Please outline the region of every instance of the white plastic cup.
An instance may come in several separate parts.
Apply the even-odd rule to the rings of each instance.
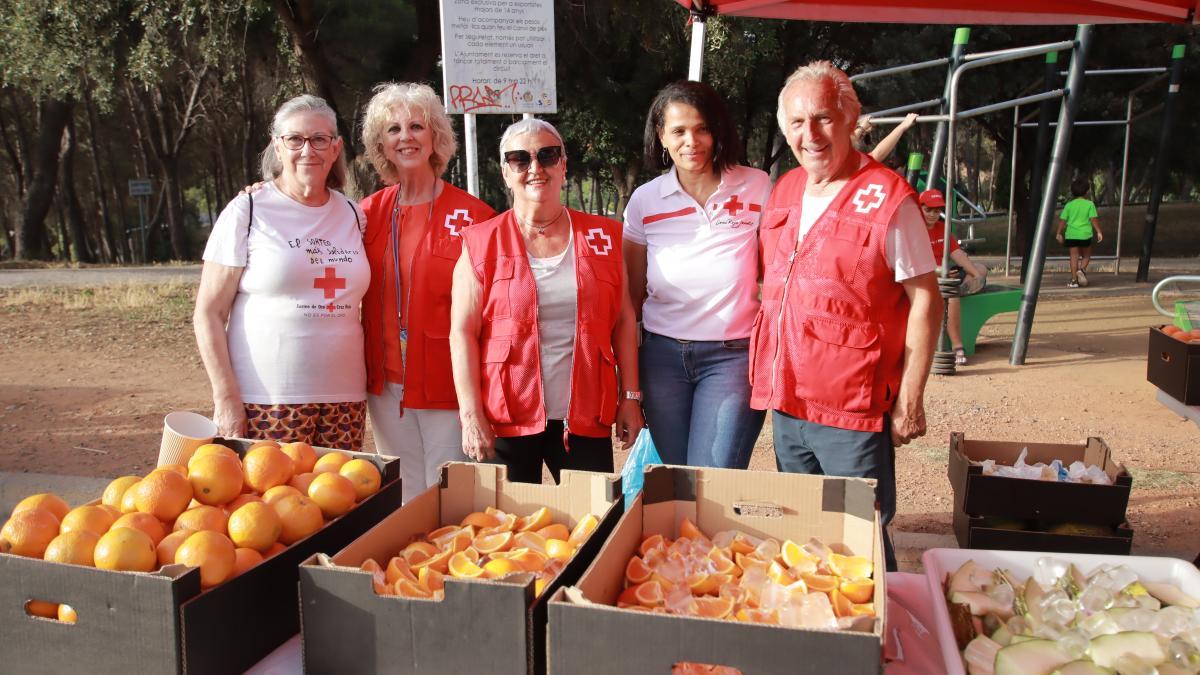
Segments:
[[[198,447],[211,442],[217,433],[217,425],[210,419],[202,415],[187,411],[176,411],[166,415],[164,419],[164,428],[157,466],[172,465],[186,465],[192,454]]]

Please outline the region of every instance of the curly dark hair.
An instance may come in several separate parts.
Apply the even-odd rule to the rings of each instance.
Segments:
[[[1083,197],[1088,194],[1091,186],[1090,181],[1087,177],[1077,177],[1072,182],[1070,186],[1071,195],[1075,198]]]
[[[665,112],[671,103],[683,103],[696,109],[704,120],[714,140],[712,163],[714,173],[719,174],[727,168],[738,164],[741,147],[736,127],[726,105],[720,95],[707,84],[695,81],[679,80],[669,84],[659,91],[649,108],[643,136],[645,165],[649,168],[660,171],[670,168],[672,160],[664,150],[659,137],[663,129]]]

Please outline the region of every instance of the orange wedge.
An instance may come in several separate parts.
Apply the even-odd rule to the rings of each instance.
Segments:
[[[695,524],[688,518],[684,517],[681,522],[679,528],[679,532],[680,536],[690,539],[707,539]]]
[[[428,592],[433,592],[442,591],[444,587],[444,575],[436,570],[428,567],[424,567],[419,571],[418,580],[419,585]]]
[[[434,543],[437,544],[440,539],[447,538],[458,532],[461,527],[452,525],[448,525],[446,526],[440,527],[428,533],[425,538]]]
[[[700,597],[694,599],[696,610],[696,614],[701,617],[717,619],[724,619],[732,613],[734,606],[733,600],[728,598],[708,597]]]
[[[768,567],[767,562],[754,556],[741,553],[735,553],[734,559],[738,567],[745,571],[755,567],[759,568],[766,572]]]
[[[484,575],[484,569],[472,562],[465,552],[460,552],[453,555],[450,559],[448,565],[449,574],[454,577],[459,578],[478,578]]]
[[[730,547],[731,552],[735,554],[749,554],[754,552],[759,542],[756,541],[741,533],[736,533]]]
[[[469,547],[462,551],[461,552],[472,562],[477,564],[480,560],[481,556],[479,552],[472,547]]]
[[[857,580],[843,581],[839,587],[839,591],[852,603],[856,604],[867,603],[873,598],[874,590],[874,584],[873,580],[867,579],[855,579]]]
[[[460,526],[465,526],[469,525],[481,529],[490,528],[495,527],[500,524],[500,518],[495,515],[483,512],[474,512],[469,514],[461,521]]]
[[[483,565],[484,577],[491,579],[498,579],[515,572],[523,572],[524,570],[515,562],[509,559],[499,558],[488,561]]]
[[[862,556],[849,556],[833,553],[829,557],[829,566],[834,573],[846,579],[855,580],[872,578],[873,565],[870,560]]]
[[[455,554],[448,550],[437,553],[435,555],[415,563],[411,563],[411,566],[414,571],[424,567],[430,567],[444,574],[447,573],[448,565],[450,558],[454,555],[459,555],[466,556],[466,552],[460,552]]]
[[[473,538],[473,532],[468,525],[467,527],[461,530],[448,540],[447,549],[454,553],[463,551],[472,546]]]
[[[518,518],[514,529],[521,532],[528,531],[536,531],[549,525],[552,523],[552,517],[549,511],[548,507],[542,507],[528,516]]]
[[[545,552],[551,558],[557,558],[565,560],[571,558],[575,552],[575,547],[565,541],[557,539],[546,539]]]
[[[731,583],[735,577],[729,574],[710,574],[698,573],[689,579],[689,585],[693,594],[697,596],[711,595],[715,595],[724,584]]]
[[[623,608],[629,608],[636,607],[644,609],[638,602],[636,595],[637,589],[640,584],[636,584],[628,587],[622,591],[617,600],[616,607]]]
[[[535,532],[527,532],[521,532],[514,537],[512,546],[520,548],[526,548],[540,552],[546,552],[546,540]]]
[[[659,582],[652,580],[631,588],[634,589],[633,596],[636,600],[637,604],[647,607],[657,607],[662,605],[665,599],[665,595],[662,587]]]
[[[843,594],[837,590],[829,592],[830,599],[836,616],[840,618],[844,617],[848,617],[852,615],[852,602]]]
[[[386,577],[384,572],[377,562],[373,559],[368,558],[360,565],[360,569],[371,574],[373,587],[376,593],[383,595],[390,594],[386,582]]]
[[[402,578],[396,581],[393,589],[395,594],[407,598],[430,599],[432,594],[418,583]]]
[[[707,553],[707,557],[713,562],[713,572],[720,574],[729,574],[735,576],[740,576],[742,572],[741,568],[737,566],[733,560],[728,557],[718,548],[715,547]]]
[[[802,574],[801,579],[806,583],[807,587],[810,592],[819,592],[830,593],[837,590],[838,584],[837,578],[831,575],[813,574]]]
[[[736,616],[737,620],[745,622],[749,622],[771,624],[779,624],[778,612],[774,610],[769,611],[758,609],[742,609],[737,611]]]
[[[427,542],[417,541],[409,544],[400,552],[400,556],[404,558],[410,565],[414,565],[435,555],[440,552],[437,547]]]
[[[787,569],[782,566],[778,561],[772,561],[767,569],[767,574],[770,579],[783,586],[787,586],[795,582],[796,580]]]
[[[398,579],[403,578],[413,581],[417,581],[417,576],[412,572],[411,567],[405,559],[399,556],[394,556],[385,571],[385,577],[387,584],[393,586]]]
[[[515,515],[498,512],[493,514],[498,518],[499,523],[492,527],[480,529],[479,534],[494,534],[507,531],[514,531],[518,519]]]
[[[851,616],[874,616],[875,614],[873,603],[856,603],[851,606]]]
[[[472,545],[480,554],[493,554],[497,552],[507,551],[511,547],[513,539],[513,532],[502,532],[495,534],[477,536],[474,540]]]
[[[543,553],[527,549],[517,549],[509,554],[508,558],[519,565],[524,571],[535,572],[540,571],[546,567],[549,558]]]
[[[658,548],[664,548],[670,544],[661,534],[655,534],[644,539],[639,548],[639,554],[644,557],[651,550]]]
[[[649,581],[652,571],[639,556],[634,556],[628,561],[625,572],[625,578],[628,585],[635,585]]]
[[[564,524],[558,523],[554,523],[538,530],[537,533],[541,536],[547,539],[558,539],[566,542],[570,536],[570,532]]]
[[[803,548],[792,540],[788,539],[781,545],[780,555],[783,565],[789,568],[800,566],[816,559],[803,550]]]
[[[571,531],[568,538],[568,542],[578,547],[588,538],[598,525],[598,520],[593,514],[588,514],[581,518]]]

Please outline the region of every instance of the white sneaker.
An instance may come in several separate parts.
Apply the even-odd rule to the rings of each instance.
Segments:
[[[1083,269],[1079,269],[1077,273],[1077,279],[1079,286],[1083,287],[1087,287],[1089,283],[1086,275]]]

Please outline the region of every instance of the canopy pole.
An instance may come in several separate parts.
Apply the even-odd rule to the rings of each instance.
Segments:
[[[1173,49],[1167,96],[1164,105],[1158,148],[1155,161],[1151,194],[1146,213],[1141,254],[1139,258],[1136,281],[1147,282],[1153,243],[1166,174],[1174,115],[1181,87],[1183,58],[1186,47],[1182,44],[1176,44]]]
[[[1011,149],[1010,192],[1008,204],[1004,275],[1007,279],[1011,274],[1012,243],[1014,220],[1014,208],[1017,171],[1018,145],[1020,127],[1019,106],[1015,106],[1013,110],[1012,145]]]
[[[1121,240],[1123,233],[1123,222],[1127,196],[1127,178],[1131,131],[1133,118],[1132,112],[1134,92],[1130,92],[1127,98],[1127,106],[1124,133],[1122,172],[1119,201],[1116,247],[1115,254],[1114,275],[1120,275]]]
[[[1052,102],[1046,99],[1039,107],[1039,117],[1034,152],[1032,160],[1027,207],[1026,225],[1023,229],[1022,263],[1020,275],[1020,280],[1023,284],[1027,278],[1028,267],[1025,263],[1031,259],[1031,250],[1033,246],[1033,237],[1032,230],[1036,229],[1041,199],[1041,192],[1050,146],[1050,119],[1053,113]],[[1050,91],[1056,87],[1058,75],[1058,52],[1046,53],[1043,83],[1043,91]]]
[[[939,110],[940,114],[946,114],[948,110],[952,75],[962,60],[970,35],[970,27],[958,27],[955,32],[941,105]],[[938,122],[929,165],[929,173],[926,187],[930,189],[938,188],[938,181],[941,175],[946,154],[947,135],[949,128],[948,122]]]
[[[706,23],[708,16],[706,11],[693,9],[690,18],[692,27],[688,79],[692,81],[701,81],[702,77],[704,61]]]
[[[1074,120],[1078,112],[1083,94],[1084,73],[1092,35],[1092,25],[1082,24],[1077,27],[1076,39],[1068,73],[1066,94],[1061,104],[1052,153],[1043,191],[1041,197],[1041,206],[1028,266],[1022,260],[1022,269],[1028,268],[1031,272],[1026,278],[1009,361],[1011,365],[1024,365],[1044,268],[1047,240],[1056,210],[1058,187],[1067,160]]]

